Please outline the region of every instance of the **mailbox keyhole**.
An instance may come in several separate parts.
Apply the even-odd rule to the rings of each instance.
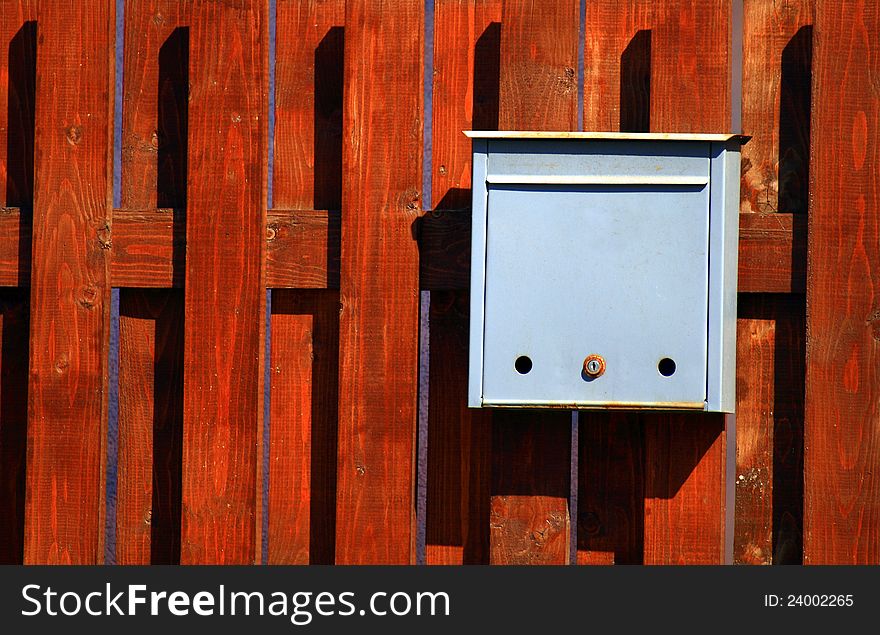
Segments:
[[[518,373],[523,374],[528,374],[531,370],[533,365],[531,359],[527,356],[519,356],[515,361],[515,368]]]
[[[658,370],[663,377],[668,377],[674,374],[676,370],[676,364],[674,360],[670,358],[664,358],[659,361],[658,366]]]

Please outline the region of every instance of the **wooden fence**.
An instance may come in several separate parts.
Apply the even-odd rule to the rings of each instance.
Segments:
[[[40,563],[163,563],[721,563],[733,528],[733,561],[740,563],[877,563],[880,559],[880,143],[880,1],[852,0],[436,0],[428,7],[434,47],[426,47],[426,6],[418,0],[276,0],[273,44],[268,0],[127,0],[119,17],[113,1],[1,0],[0,16],[0,177],[6,185],[0,232],[0,562]],[[728,470],[727,421],[720,415],[581,412],[496,412],[466,408],[470,153],[464,129],[576,130],[586,130],[730,132],[741,102],[742,131],[753,136],[743,154],[735,469]],[[121,199],[113,210],[114,128],[121,115]],[[115,62],[117,17],[124,23],[122,69]],[[114,110],[116,77],[122,74],[122,115]],[[728,475],[735,479],[735,510],[728,509]]]

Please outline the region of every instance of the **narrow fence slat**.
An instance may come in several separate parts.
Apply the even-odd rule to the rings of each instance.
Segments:
[[[103,560],[107,358],[110,301],[108,278],[110,218],[115,14],[113,3],[80,3],[46,0],[40,2],[35,127],[36,143],[32,263],[27,490],[24,561],[28,563],[96,564]]]
[[[251,564],[258,559],[258,453],[263,411],[264,339],[265,333],[266,131],[268,36],[268,2],[255,0],[230,4],[197,0],[192,3],[190,34],[190,80],[185,299],[184,402],[181,563]]]
[[[741,564],[800,564],[802,553],[803,494],[803,421],[805,332],[803,297],[795,295],[740,294],[737,343],[739,359],[749,361],[737,367],[737,448],[734,562]]]
[[[863,1],[845,4],[819,1],[816,5],[813,91],[809,230],[808,234],[807,357],[805,421],[805,501],[804,562],[808,564],[876,564],[880,559],[880,435],[876,426],[880,395],[878,371],[878,343],[880,339],[877,271],[880,265],[877,247],[880,231],[877,210],[880,205],[880,163],[877,132],[880,127],[880,97],[877,86],[876,62],[880,32],[880,4]]]
[[[806,214],[808,206],[810,90],[813,8],[814,0],[793,0],[785,3],[784,10],[763,0],[743,0],[743,76],[742,117],[743,131],[753,137],[742,149],[741,211],[765,214],[776,212]]]
[[[571,414],[567,411],[533,411],[511,412],[493,412],[492,485],[490,507],[490,561],[496,564],[560,564],[569,561],[570,523],[569,511],[571,452]],[[499,123],[499,129],[538,130],[573,130],[577,128],[578,68],[578,3],[559,0],[543,3],[522,1],[505,1],[502,8]]]
[[[119,419],[116,551],[116,564],[175,564],[179,562],[180,548],[183,345],[183,304],[179,294],[161,290],[124,289],[120,291]]]
[[[723,560],[724,530],[724,419],[722,415],[686,414],[631,415],[581,413],[578,524],[578,561],[584,563],[715,563]],[[683,0],[660,3],[632,0],[626,3],[587,3],[585,63],[584,128],[602,130],[676,132],[727,132],[730,126],[730,2]],[[613,471],[612,476],[596,474],[602,465]]]
[[[725,420],[721,414],[664,414],[644,417],[645,435],[645,564],[710,564],[723,562],[725,517]],[[728,132],[731,124],[730,56],[732,0],[679,0],[660,3],[655,8],[655,28],[652,36],[651,109],[651,130],[669,132]]]
[[[750,564],[785,564],[802,562],[803,488],[804,323],[804,295],[806,284],[806,233],[808,197],[812,23],[812,0],[787,2],[784,10],[765,2],[746,0],[743,7],[743,80],[742,103],[743,130],[753,138],[743,149],[741,193],[741,245],[758,235],[779,236],[779,230],[793,237],[779,243],[766,241],[740,253],[739,304],[737,351],[737,446],[734,562]],[[798,295],[747,295],[758,276],[767,283],[760,289]],[[792,264],[789,268],[776,266],[779,259]]]
[[[122,289],[120,296],[120,327],[116,560],[117,564],[169,564],[179,561],[182,409],[183,295],[181,291]],[[127,0],[125,7],[121,189],[121,207],[130,210],[151,210],[160,206],[176,208],[177,213],[168,212],[170,235],[182,234],[186,201],[186,163],[189,32],[187,26],[189,4],[168,0]],[[116,264],[110,264],[113,286],[143,287],[138,280],[119,279]],[[117,231],[124,230],[126,212],[114,217],[114,263]],[[171,263],[182,283],[184,262]],[[145,270],[141,262],[132,272],[142,275]]]
[[[339,436],[336,530],[336,562],[341,564],[413,562],[415,545],[414,488],[416,409],[418,387],[419,261],[415,230],[421,207],[423,104],[423,61],[424,3],[412,0],[396,3],[391,20],[386,3],[379,0],[347,0],[345,18],[345,89],[343,121],[343,171],[341,274]]]
[[[487,525],[490,483],[491,413],[467,408],[467,388],[469,295],[465,290],[432,292],[429,316],[429,386],[426,509],[426,563],[431,564],[481,564],[489,562],[489,529]],[[457,288],[466,287],[470,252],[469,216],[471,176],[471,142],[461,131],[469,129],[498,129],[501,0],[436,0],[434,20],[432,155],[432,208],[439,211],[424,217],[420,234],[422,265],[420,278],[423,288],[429,283],[433,272],[450,272],[445,266],[427,269],[433,236],[438,234],[437,249],[451,249],[461,242],[464,248],[461,270],[465,279]],[[445,224],[455,229],[445,233],[430,231]],[[463,221],[459,226],[449,222],[458,216]]]
[[[638,564],[643,561],[645,476],[645,441],[641,417],[637,414],[580,412],[579,417],[579,443],[577,564]],[[652,8],[656,3],[646,0],[615,1],[587,2],[586,11],[584,68],[584,130],[600,131],[646,132],[650,130]]]
[[[0,56],[0,189],[0,201],[6,206],[24,208],[25,223],[0,234],[0,242],[3,248],[2,269],[9,286],[22,286],[29,281],[30,253],[30,212],[33,201],[33,158],[36,56],[36,37],[35,6],[27,0],[14,0],[3,4],[3,12],[0,16],[0,43],[6,55]],[[0,564],[19,564],[23,561],[27,431],[29,301],[27,289],[1,289],[0,294]],[[0,212],[5,217],[15,217],[19,209]]]
[[[333,564],[334,557],[339,366],[339,296],[338,289],[341,192],[343,65],[344,39],[344,1],[338,0],[327,2],[281,0],[277,3],[273,204],[280,212],[269,217],[268,286],[317,287],[307,291],[275,289],[272,294],[268,541],[270,564]],[[310,211],[317,207],[328,208],[332,212]]]

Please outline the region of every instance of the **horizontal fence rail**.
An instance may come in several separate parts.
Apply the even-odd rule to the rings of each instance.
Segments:
[[[0,221],[0,563],[502,564],[877,563],[880,516],[877,480],[880,446],[873,420],[880,389],[872,378],[877,316],[873,271],[876,244],[874,138],[880,100],[872,76],[880,14],[873,2],[855,2],[846,12],[824,0],[600,0],[582,5],[576,0],[405,0],[251,0],[127,0],[123,3],[3,0],[0,15],[0,175],[6,186]],[[469,313],[471,149],[462,129],[731,133],[739,112],[749,142],[742,151],[736,416],[674,413],[487,411],[466,406]],[[118,145],[119,199],[113,204],[114,145]]]

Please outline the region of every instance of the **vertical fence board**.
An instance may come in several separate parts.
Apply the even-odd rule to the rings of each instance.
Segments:
[[[467,380],[469,309],[467,291],[436,291],[432,292],[429,319],[430,345],[428,433],[428,474],[426,500],[426,561],[430,564],[479,564],[489,562],[488,527],[491,425],[490,413],[467,408]],[[432,155],[432,208],[436,210],[426,222],[438,221],[445,215],[465,214],[470,204],[471,166],[471,144],[461,131],[469,129],[498,129],[501,0],[436,0],[434,20]]]
[[[414,475],[416,412],[418,373],[419,260],[414,231],[422,203],[420,199],[422,154],[424,2],[399,2],[390,21],[386,4],[378,0],[351,0],[346,3],[346,33],[343,162],[348,167],[343,174],[340,343],[340,389],[336,556],[337,563],[410,563],[414,555]]]
[[[739,359],[748,361],[737,366],[737,448],[734,562],[744,564],[784,564],[801,562],[803,445],[804,349],[804,320],[803,295],[740,294],[737,343]]]
[[[123,564],[173,563],[179,561],[182,409],[183,295],[180,290],[149,290],[125,289],[120,294],[120,331],[116,563]],[[189,41],[188,4],[169,0],[128,0],[125,7],[121,193],[121,208],[138,210],[171,207],[175,224],[183,224],[186,201],[186,162]]]
[[[548,411],[509,412],[497,411],[493,415],[492,495],[490,505],[490,561],[497,564],[559,564],[569,560],[570,519],[568,506],[570,477],[571,437],[570,412]],[[576,130],[577,124],[578,3],[561,1],[539,3],[524,1],[504,1],[502,12],[499,129],[542,130]]]
[[[578,561],[584,563],[719,563],[723,557],[724,505],[724,421],[722,415],[684,414],[634,415],[581,413],[580,445]],[[636,0],[625,3],[588,3],[585,46],[584,128],[602,130],[676,132],[726,132],[730,124],[730,4],[728,0],[705,2],[682,0],[659,3]],[[612,474],[597,473],[604,465]]]
[[[331,564],[334,559],[339,347],[339,293],[335,290],[299,290],[275,289],[272,296],[271,393],[269,468],[269,564]],[[299,2],[280,0],[277,4],[277,17],[273,207],[291,209],[340,209],[342,182],[342,97],[343,93],[344,5],[342,0]],[[338,244],[327,251],[338,254]]]
[[[23,561],[27,430],[29,299],[26,289],[5,289],[0,292],[0,564],[19,564]],[[20,217],[30,219],[33,200],[33,154],[36,54],[36,38],[35,7],[28,0],[11,0],[3,3],[0,19],[0,43],[5,54],[0,59],[0,188],[0,198],[5,206],[21,208]],[[18,250],[18,280],[29,267],[30,244],[22,244],[26,237],[20,234],[13,250]]]
[[[257,557],[258,442],[261,437],[264,340],[265,331],[266,133],[268,6],[264,0],[228,4],[196,0],[192,5],[190,61],[191,74],[187,208],[187,247],[185,297],[184,405],[181,563],[251,564]]]
[[[747,564],[798,563],[802,559],[803,477],[804,320],[803,295],[784,296],[740,294],[737,348],[737,448],[734,562]],[[812,1],[793,0],[780,5],[759,1],[745,0],[743,22],[743,131],[753,136],[742,152],[741,211],[758,213],[795,212],[794,222],[805,222],[808,198],[812,24]],[[791,281],[792,288],[803,285],[803,280]]]
[[[580,412],[579,417],[579,446],[577,564],[637,564],[642,562],[644,535],[644,430],[639,414]],[[646,132],[650,130],[652,3],[648,0],[631,0],[624,3],[613,1],[588,2],[586,8],[584,71],[584,130],[596,131]]]
[[[690,414],[645,416],[645,540],[644,563],[649,564],[721,563],[724,555],[725,499],[725,424],[723,415]],[[731,0],[677,0],[655,6],[655,29],[652,35],[651,110],[651,130],[667,132],[722,132],[730,129],[730,70]]]
[[[837,3],[820,1],[816,4],[811,180],[808,249],[806,415],[805,424],[805,507],[804,562],[811,564],[876,564],[880,558],[880,438],[876,423],[880,406],[880,378],[877,371],[880,334],[877,275],[880,261],[876,247],[880,236],[877,209],[880,204],[880,148],[876,134],[880,126],[880,93],[877,82],[876,61],[880,31],[880,5],[873,2]]]
[[[762,213],[783,212],[806,213],[807,209],[809,147],[810,61],[812,34],[813,0],[790,0],[780,5],[759,0],[744,0],[743,33],[743,88],[742,103],[743,131],[753,137],[742,150],[741,211]]]
[[[183,339],[183,305],[178,294],[159,289],[143,290],[122,289],[120,297],[119,432],[117,508],[117,564],[175,564],[179,561],[180,547]]]
[[[40,3],[35,128],[36,146],[33,242],[31,272],[31,328],[25,561],[29,563],[96,564],[103,557],[107,342],[109,315],[108,254],[112,143],[114,9],[108,2],[83,5],[48,0]]]

